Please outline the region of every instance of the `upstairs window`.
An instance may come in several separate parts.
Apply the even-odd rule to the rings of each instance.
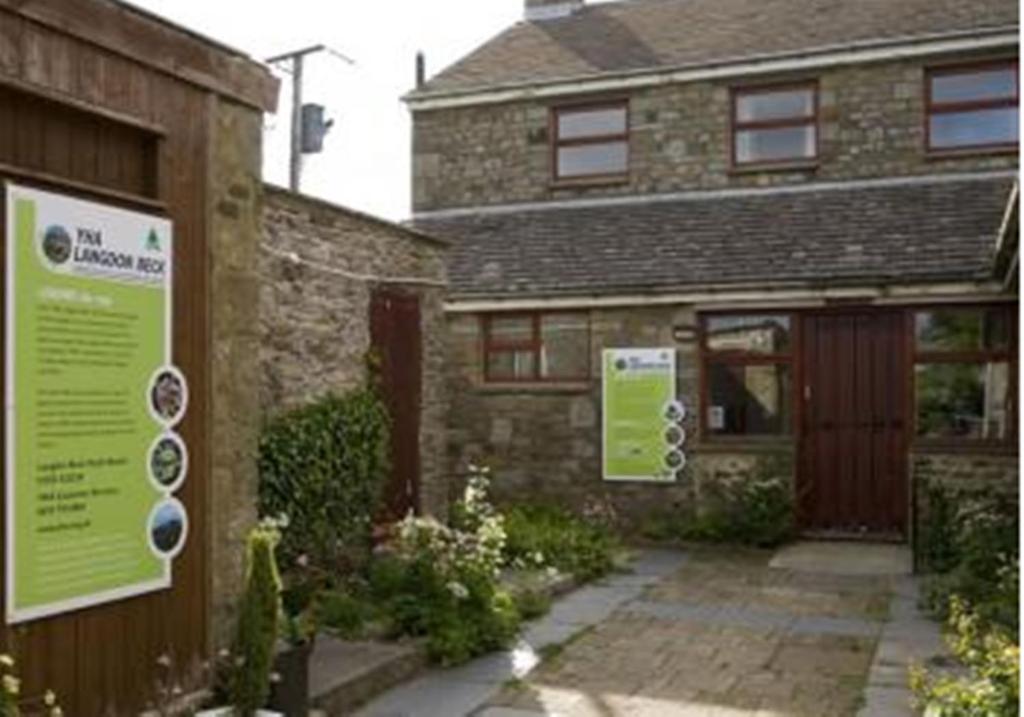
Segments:
[[[625,177],[628,170],[629,153],[628,104],[624,101],[604,104],[555,108],[552,114],[554,179],[566,181],[598,178],[617,179]]]
[[[737,89],[733,90],[733,141],[732,152],[734,165],[738,166],[758,164],[814,160],[818,153],[817,122],[817,85],[809,84]]]
[[[485,381],[494,383],[515,382],[575,381],[588,380],[590,371],[590,332],[588,314],[576,312],[541,313],[484,315],[483,320],[485,365],[484,370]]]
[[[1019,88],[1017,62],[1002,62],[966,67],[934,69],[927,73],[927,150],[991,149],[998,148],[1016,149],[1019,137],[1018,116]]]

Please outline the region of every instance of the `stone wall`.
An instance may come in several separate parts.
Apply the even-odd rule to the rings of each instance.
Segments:
[[[791,440],[738,448],[702,447],[697,442],[699,374],[697,341],[678,342],[673,336],[673,325],[695,325],[696,316],[691,306],[609,309],[591,311],[591,366],[600,366],[603,348],[675,347],[677,351],[677,392],[690,411],[684,424],[688,437],[684,448],[688,461],[679,481],[671,484],[606,482],[602,479],[601,377],[598,369],[588,381],[567,385],[521,384],[509,386],[483,384],[480,319],[474,314],[449,314],[449,380],[451,399],[449,454],[452,475],[464,475],[469,463],[484,463],[494,470],[493,490],[498,502],[521,502],[543,498],[581,510],[594,501],[609,502],[628,523],[667,510],[701,506],[700,495],[709,483],[753,472],[763,457],[778,453],[791,455]]]
[[[414,207],[420,211],[449,207],[563,199],[576,197],[755,186],[802,182],[1017,167],[1017,152],[999,156],[974,156],[944,159],[926,156],[924,149],[924,69],[952,58],[937,58],[933,61],[913,60],[831,68],[818,73],[757,79],[757,83],[818,79],[820,107],[820,159],[814,167],[765,172],[730,169],[730,87],[744,84],[737,80],[704,81],[635,90],[630,96],[631,166],[629,181],[615,185],[568,188],[551,186],[548,108],[558,104],[558,100],[532,101],[415,112],[413,141]]]
[[[256,460],[260,415],[259,394],[252,389],[259,384],[259,275],[258,268],[262,190],[262,114],[252,109],[210,97],[211,140],[209,218],[210,266],[211,394],[210,487],[207,524],[210,528],[210,576],[212,592],[211,638],[218,646],[228,643],[242,585],[245,539],[256,518]],[[196,297],[198,303],[207,297]]]
[[[436,285],[397,282],[400,287],[419,296],[422,321],[423,352],[422,405],[420,445],[422,505],[427,512],[444,512],[448,492],[445,468],[445,416],[443,287],[436,284],[445,280],[444,245],[385,221],[276,188],[267,187],[263,216],[263,250],[259,255],[259,271],[262,281],[258,301],[261,313],[258,321],[260,374],[259,402],[266,416],[310,401],[329,392],[341,393],[361,385],[365,379],[365,358],[370,346],[369,304],[372,290],[379,282],[344,277],[333,270],[373,276],[428,279]],[[290,260],[291,253],[303,259],[300,263]]]

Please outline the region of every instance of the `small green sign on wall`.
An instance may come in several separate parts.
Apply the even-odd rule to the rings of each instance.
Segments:
[[[188,468],[187,445],[174,429],[185,414],[188,398],[186,379],[171,363],[172,224],[167,219],[7,183],[6,189],[7,313],[6,346],[6,616],[9,623],[23,622],[171,586],[171,561],[184,547],[189,522],[183,505],[172,495],[184,483]]]
[[[685,440],[685,432],[680,424],[685,417],[685,408],[676,398],[676,351],[672,348],[650,349],[607,349],[603,353],[603,474],[606,481],[644,481],[673,482],[686,463],[682,447]]]

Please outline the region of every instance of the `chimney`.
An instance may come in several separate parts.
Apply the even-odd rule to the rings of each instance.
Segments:
[[[525,18],[529,21],[539,21],[566,17],[582,9],[585,0],[525,0]]]
[[[421,50],[416,53],[415,68],[415,84],[417,90],[423,87],[426,81],[426,59],[424,54]]]

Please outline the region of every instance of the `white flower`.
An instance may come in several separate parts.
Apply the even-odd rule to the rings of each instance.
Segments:
[[[458,600],[465,600],[469,595],[469,591],[464,585],[456,581],[450,581],[446,586],[450,593]]]

